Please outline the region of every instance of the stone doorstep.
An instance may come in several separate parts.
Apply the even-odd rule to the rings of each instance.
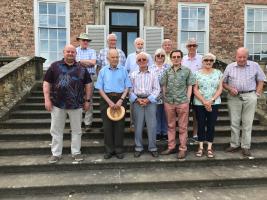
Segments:
[[[201,166],[197,168],[197,170],[187,167],[179,168],[175,167],[155,168],[152,167],[148,168],[112,169],[98,170],[63,171],[57,172],[28,173],[16,174],[2,174],[0,181],[0,193],[5,194],[9,193],[16,194],[16,193],[23,194],[46,193],[70,192],[107,191],[105,190],[114,191],[124,189],[130,189],[134,190],[145,189],[156,189],[187,188],[221,186],[242,185],[267,184],[267,166],[263,164],[257,165],[210,166]]]

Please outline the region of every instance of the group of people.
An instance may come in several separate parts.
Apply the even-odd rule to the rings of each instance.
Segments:
[[[93,108],[92,104],[93,88],[97,89],[101,97],[100,104],[101,115],[103,122],[105,152],[104,160],[116,156],[119,160],[124,158],[123,142],[125,125],[125,117],[115,121],[109,118],[107,114],[107,107],[114,111],[127,107],[127,96],[130,102],[131,124],[135,134],[135,146],[134,157],[139,158],[144,153],[143,138],[144,125],[146,125],[148,140],[148,150],[153,157],[177,153],[177,157],[180,161],[186,158],[187,150],[189,115],[191,108],[193,115],[193,134],[191,140],[198,142],[198,148],[195,154],[198,158],[205,155],[209,158],[215,157],[213,145],[216,122],[223,88],[229,92],[227,96],[231,126],[231,134],[230,145],[225,151],[230,152],[237,152],[241,147],[243,156],[251,156],[250,150],[252,125],[257,102],[257,97],[261,95],[264,82],[266,78],[264,73],[256,62],[248,61],[249,51],[243,47],[238,48],[236,52],[236,62],[229,64],[223,74],[220,70],[212,68],[216,60],[216,55],[209,53],[202,56],[197,53],[197,40],[191,37],[187,42],[188,55],[184,56],[182,50],[173,50],[171,39],[165,39],[162,44],[162,48],[156,50],[153,56],[144,52],[144,40],[138,37],[134,42],[136,51],[126,57],[123,51],[116,47],[117,38],[115,34],[109,34],[107,38],[107,48],[100,50],[98,56],[95,50],[89,48],[90,39],[86,33],[82,33],[77,39],[80,45],[76,48],[72,45],[67,45],[64,49],[64,58],[51,64],[45,75],[43,86],[45,101],[45,107],[51,114],[52,155],[48,163],[56,163],[62,158],[63,134],[67,114],[69,115],[71,128],[71,155],[76,162],[84,159],[81,153],[81,139],[82,131],[81,126],[83,120],[85,124],[85,131],[90,131],[93,119]],[[162,152],[158,152],[156,140],[168,140],[168,148]],[[176,147],[176,126],[178,120],[179,148]],[[85,113],[84,121],[82,118],[83,108]],[[242,138],[240,139],[240,130],[242,130]],[[207,149],[203,147],[207,141]],[[97,78],[94,85],[95,76]]]

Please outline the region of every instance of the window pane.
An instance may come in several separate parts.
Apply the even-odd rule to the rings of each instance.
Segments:
[[[259,33],[254,33],[254,43],[261,43],[261,34]]]
[[[186,42],[188,39],[188,32],[181,32],[181,42]]]
[[[40,49],[41,53],[43,51],[48,51],[48,40],[40,40]]]
[[[262,24],[262,30],[263,32],[267,32],[267,21],[264,21]]]
[[[262,22],[260,21],[256,21],[255,24],[255,31],[262,31]]]
[[[204,43],[198,43],[198,45],[197,52],[201,54],[204,54]]]
[[[57,60],[57,53],[55,52],[50,52],[49,54],[49,58],[50,62],[53,62]]]
[[[122,33],[120,32],[113,32],[117,37],[117,41],[116,46],[120,49],[122,49]]]
[[[261,60],[262,60],[266,61],[267,59],[267,54],[262,54],[261,56]]]
[[[65,10],[65,4],[61,3],[58,3],[57,6],[57,14],[60,15],[66,15]]]
[[[49,37],[50,41],[52,39],[57,39],[57,29],[50,29],[49,32]]]
[[[267,43],[267,33],[263,33],[265,34],[262,34],[262,43]]]
[[[198,30],[205,30],[205,20],[198,20]]]
[[[112,25],[118,25],[123,26],[121,25],[128,26],[137,26],[138,23],[137,18],[137,13],[118,12],[112,12],[111,18],[112,17],[111,21]]]
[[[263,54],[267,54],[267,44],[263,44],[262,47],[261,53]]]
[[[254,9],[248,9],[247,14],[247,20],[250,21],[254,21]]]
[[[196,38],[197,34],[196,32],[189,32],[189,38],[187,39],[192,38]]]
[[[135,51],[134,42],[135,38],[137,38],[137,33],[135,32],[128,32],[127,35],[127,53],[129,54]]]
[[[56,14],[56,9],[57,11],[56,4],[57,3],[48,3],[48,13],[51,14]]]
[[[39,14],[47,14],[47,3],[39,3]]]
[[[47,52],[41,52],[40,55],[40,57],[42,57],[46,59],[50,58],[49,57],[49,53]]]
[[[201,19],[205,19],[205,8],[198,8],[198,18]]]
[[[65,27],[65,17],[63,16],[58,16],[58,27]]]
[[[67,39],[66,38],[66,30],[64,29],[58,29],[58,39],[63,40]]]
[[[253,43],[253,34],[252,33],[248,33],[247,35],[246,42],[247,40],[247,44],[252,43]]]
[[[265,20],[266,22],[267,18],[267,9],[263,9],[263,20]]]
[[[182,18],[189,18],[189,11],[188,7],[182,7]]]
[[[59,53],[61,51],[63,51],[64,46],[65,48],[66,42],[67,41],[58,41],[58,49]]]
[[[193,7],[191,7],[190,10],[190,18],[197,18],[197,8]]]
[[[39,36],[41,40],[44,39],[48,39],[48,29],[46,28],[40,28],[39,33],[41,34]]]
[[[48,26],[48,24],[47,15],[39,15],[39,26],[43,26],[44,27]]]
[[[182,19],[182,29],[184,30],[188,30],[188,20],[186,19]]]
[[[255,9],[255,20],[260,20],[261,22],[262,18],[262,10],[260,9]]]
[[[254,47],[254,53],[260,54],[261,52],[261,45],[259,44],[255,44]]]
[[[250,53],[253,54],[254,54],[253,44],[249,44],[246,46]]]
[[[63,58],[63,53],[58,53],[57,58],[57,60],[59,60]]]
[[[247,24],[247,31],[254,31],[254,22],[252,21],[248,21]]]
[[[57,40],[49,40],[49,51],[57,51]]]
[[[189,30],[197,30],[198,26],[198,20],[190,20],[189,23]]]
[[[49,26],[54,27],[58,26],[57,25],[56,20],[56,18],[57,20],[56,15],[51,15],[53,16],[49,16]]]
[[[197,39],[196,37],[197,41],[197,42],[201,43],[202,41],[204,44],[204,37],[205,33],[203,32],[198,32],[197,35]]]

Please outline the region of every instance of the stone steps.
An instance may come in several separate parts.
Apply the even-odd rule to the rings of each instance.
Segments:
[[[174,167],[160,167],[134,168],[118,169],[119,168],[100,170],[80,170],[66,171],[31,173],[9,173],[1,174],[0,185],[0,193],[7,195],[8,194],[19,194],[28,195],[38,193],[53,193],[57,194],[59,193],[92,192],[90,193],[109,191],[117,192],[121,190],[148,190],[187,188],[209,187],[236,186],[263,184],[267,184],[267,168],[266,164],[260,163],[256,165],[248,162],[237,165],[236,163],[233,164],[208,166],[199,166],[196,171],[191,168],[178,165]]]

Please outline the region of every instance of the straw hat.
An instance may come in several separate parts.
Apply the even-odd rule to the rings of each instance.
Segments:
[[[75,39],[80,40],[80,39],[83,40],[88,40],[89,42],[92,41],[89,37],[90,36],[86,33],[82,33]]]
[[[109,106],[107,109],[107,115],[110,120],[114,121],[118,121],[122,119],[124,117],[125,113],[125,108],[122,106],[121,105],[119,109],[111,109]]]

